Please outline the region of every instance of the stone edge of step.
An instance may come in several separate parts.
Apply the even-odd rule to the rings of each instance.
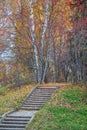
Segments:
[[[13,111],[9,111],[5,113],[1,116],[0,123],[2,122],[7,115],[12,113],[17,111],[15,110],[11,110]]]
[[[32,89],[30,94],[28,95],[27,96],[19,107],[18,109],[22,109],[21,108],[26,100],[28,99],[37,88],[39,86],[37,86]]]
[[[31,122],[35,116],[35,114],[34,114],[26,125],[25,128],[26,129]]]

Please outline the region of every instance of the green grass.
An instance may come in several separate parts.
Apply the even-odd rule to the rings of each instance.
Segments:
[[[69,88],[64,91],[59,95],[58,95],[60,100],[63,101],[63,106],[65,103],[66,106],[70,105],[71,108],[74,108],[79,109],[85,107],[86,103],[86,102],[83,101],[85,90],[80,88]]]
[[[58,90],[49,102],[38,112],[33,120],[26,129],[27,130],[87,130],[87,105],[86,100],[82,100],[84,99],[84,94],[85,90],[79,87],[74,88],[70,87],[72,88],[65,88],[61,90]]]
[[[2,86],[4,87],[0,87],[0,95],[5,95],[6,92],[9,91],[9,86],[4,86],[6,87]]]
[[[0,116],[6,112],[16,109],[18,109],[19,106],[27,95],[29,94],[34,86],[34,84],[30,85],[23,86],[19,88],[11,89],[8,87],[1,87],[0,90]]]

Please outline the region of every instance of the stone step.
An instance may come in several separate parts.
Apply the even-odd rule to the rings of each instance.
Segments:
[[[42,100],[43,101],[49,100],[50,97],[46,98],[48,97],[32,97],[34,98],[30,98],[25,101],[37,101],[35,100],[40,101]]]
[[[37,102],[35,101],[42,102],[46,102],[50,99],[47,98],[46,99],[42,100],[44,99],[30,99],[25,101],[29,103],[32,102]]]
[[[22,106],[23,109],[23,107],[28,108],[37,108],[41,107],[41,105],[39,106]]]
[[[38,101],[40,99],[45,99],[43,100],[51,98],[49,97],[40,97],[36,96],[38,97],[31,97],[26,100],[27,101],[32,99],[33,100],[37,100]]]
[[[5,117],[4,120],[7,121],[29,121],[31,119],[29,118],[15,118]]]
[[[55,89],[45,88],[38,88],[34,91],[38,91],[43,92],[41,91],[47,92],[51,92],[55,91]]]
[[[53,90],[57,89],[53,87],[54,88],[50,87],[52,88],[48,87],[37,87],[36,90]]]
[[[28,100],[32,101],[30,100],[36,101],[40,100],[44,101],[49,99],[51,97],[46,98],[48,97],[39,97],[41,98],[37,97],[32,97],[34,98],[29,98],[25,101],[30,101]]]
[[[4,120],[0,123],[5,124],[27,124],[29,122],[27,121],[11,121],[13,120],[9,121],[8,120],[6,121]]]
[[[30,116],[23,116],[13,115],[15,116],[11,115],[7,115],[6,117],[11,118],[26,118],[30,119],[32,117]]]
[[[52,94],[48,95],[47,93],[47,95],[41,94],[34,94],[32,95],[28,98],[33,97],[38,97],[36,96],[41,97],[51,97]]]
[[[37,93],[32,93],[31,96],[34,96],[37,95],[35,96],[39,95],[50,96],[54,93],[53,92],[51,93],[47,92],[49,93],[43,92],[44,93],[40,92],[35,92]]]
[[[21,107],[21,110],[36,110],[36,111],[40,109],[40,107]]]
[[[7,128],[3,127],[0,127],[0,130],[25,130],[25,128],[9,128],[5,127]]]
[[[45,103],[46,101],[47,100],[43,101],[45,100],[38,100],[40,101],[34,100],[35,101],[29,100],[25,102],[24,103],[24,104],[29,103],[33,103],[31,104],[36,103]]]
[[[34,92],[30,95],[39,95],[37,94],[46,95],[51,95],[53,93],[45,92],[46,93],[42,92]]]
[[[55,91],[54,90],[50,91],[51,90],[37,90],[31,94],[39,94],[37,93],[46,94],[51,94]]]
[[[33,102],[33,103],[37,101],[38,100],[39,103],[39,101],[42,102],[44,101],[45,104],[49,99],[43,99],[45,100],[42,99],[34,99],[36,100],[32,99],[28,99],[30,100],[26,101],[26,103],[30,103]],[[24,104],[24,103],[23,102],[23,104]]]
[[[41,92],[41,93],[45,92],[43,93],[51,93],[55,91],[53,88],[53,90],[47,89],[36,89],[33,93]]]
[[[24,105],[41,105],[45,104],[45,102],[41,102],[43,101],[39,102],[25,102]]]
[[[41,104],[36,104],[38,105],[32,104],[34,105],[30,104],[32,105],[28,104],[30,105],[23,105],[23,107],[39,107],[43,105]]]
[[[48,97],[49,95],[49,97],[53,94],[48,95],[40,94],[32,94],[34,95],[30,95],[28,98],[37,96],[41,97],[39,96],[44,97]]]
[[[25,125],[21,124],[0,124],[0,130],[2,126],[4,129],[4,127],[7,128],[25,128]]]
[[[52,94],[53,93],[48,94],[42,93],[38,92],[40,93],[33,93],[29,96],[51,96]]]
[[[30,99],[35,100],[44,99],[42,100],[46,99],[49,99],[51,97],[40,97],[36,96],[38,97],[31,97],[28,99],[26,101]]]

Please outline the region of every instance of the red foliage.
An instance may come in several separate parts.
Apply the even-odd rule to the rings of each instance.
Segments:
[[[85,2],[85,0],[75,0],[72,4],[72,1],[70,4],[71,8],[75,8],[75,7],[82,10],[83,6],[83,5]]]
[[[56,4],[57,2],[57,0],[53,0],[53,3]]]

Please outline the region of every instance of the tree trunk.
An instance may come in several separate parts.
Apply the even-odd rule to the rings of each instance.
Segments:
[[[31,37],[32,45],[34,49],[33,54],[34,52],[34,65],[35,63],[34,69],[35,77],[37,78],[35,78],[37,83],[38,82],[40,81],[39,67],[39,61],[38,57],[39,59],[37,45],[36,44],[35,31],[35,27],[34,18],[33,5],[33,0],[31,0],[29,1],[30,7],[30,21],[31,25],[30,29]]]
[[[48,62],[47,60],[45,64],[46,64],[44,67],[44,51],[45,37],[48,25],[49,14],[49,10],[50,0],[47,0],[46,3],[45,14],[44,18],[44,22],[42,30],[41,42],[40,51],[40,68],[41,78],[41,82],[43,82],[45,77],[46,70],[48,65],[47,66]]]

